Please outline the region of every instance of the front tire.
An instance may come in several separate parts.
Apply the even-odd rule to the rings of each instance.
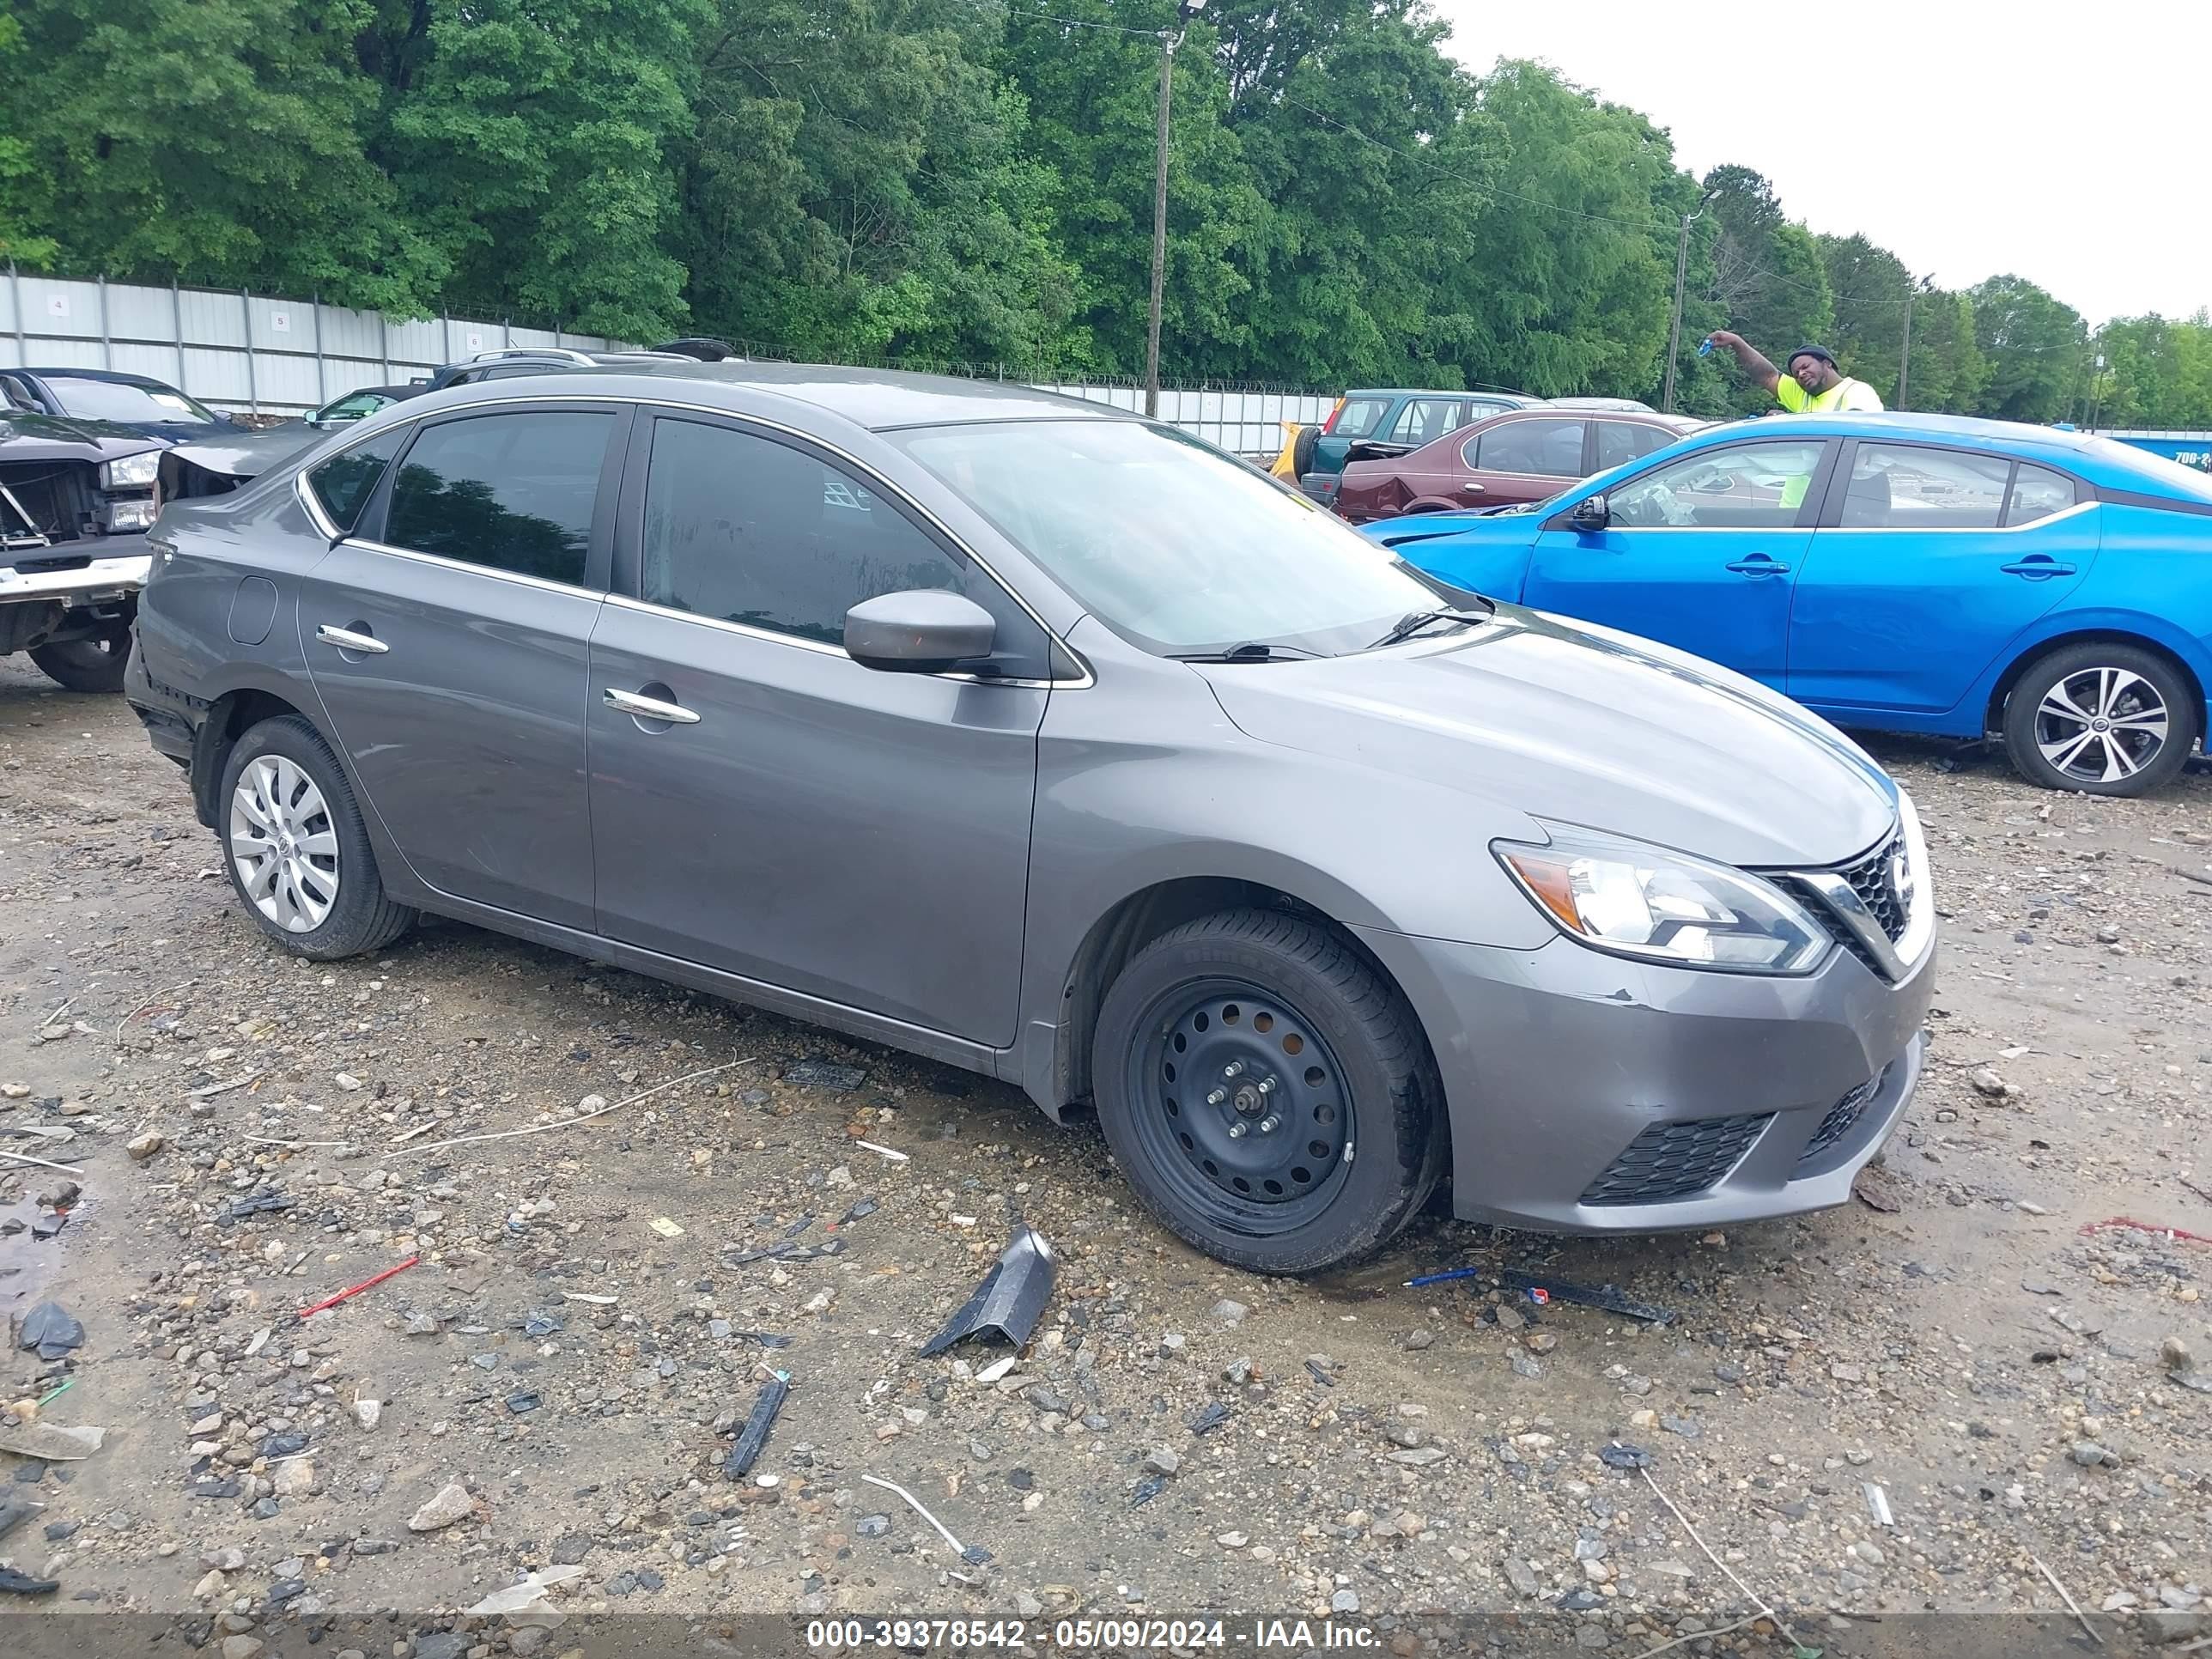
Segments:
[[[2012,689],[2004,708],[2003,731],[2008,754],[2022,776],[2045,787],[2109,796],[2137,797],[2163,786],[2180,771],[2201,733],[2202,706],[2181,673],[2163,656],[2139,647],[2092,641],[2056,651],[2030,665]]]
[[[1218,913],[1176,927],[1136,954],[1113,983],[1102,1006],[1094,1048],[1095,1096],[1103,1131],[1139,1196],[1165,1225],[1198,1249],[1249,1271],[1289,1275],[1345,1267],[1378,1249],[1420,1208],[1442,1172],[1443,1137],[1441,1089],[1416,1018],[1400,994],[1327,927],[1284,912],[1246,908]]]
[[[404,934],[416,919],[413,910],[392,902],[385,892],[366,828],[348,779],[312,724],[296,714],[263,720],[238,738],[223,769],[218,828],[233,887],[261,931],[294,953],[315,960],[333,960],[380,950]]]
[[[127,630],[33,647],[27,653],[44,674],[67,690],[88,693],[112,693],[123,689],[131,641]]]

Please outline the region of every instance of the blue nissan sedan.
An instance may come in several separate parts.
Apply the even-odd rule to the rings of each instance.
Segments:
[[[1772,418],[1708,428],[1524,510],[1407,517],[1366,526],[1364,532],[1416,566],[1458,586],[1669,643],[1757,678],[1844,726],[1978,738],[1996,731],[2021,774],[2051,788],[2138,795],[2173,777],[2205,732],[2212,674],[2212,478],[2111,441],[2047,428],[1944,416],[1888,414]]]

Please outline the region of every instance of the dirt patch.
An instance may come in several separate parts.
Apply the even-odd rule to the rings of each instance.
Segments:
[[[488,933],[433,926],[374,958],[319,967],[283,957],[239,914],[172,764],[153,754],[120,700],[60,695],[13,662],[0,666],[0,1147],[74,1167],[0,1175],[0,1310],[57,1299],[87,1328],[83,1347],[51,1364],[10,1347],[5,1400],[51,1398],[40,1421],[106,1427],[103,1449],[75,1463],[0,1455],[0,1495],[46,1505],[0,1545],[15,1569],[61,1582],[47,1608],[154,1613],[252,1640],[366,1609],[398,1609],[403,1638],[536,1571],[582,1570],[550,1595],[570,1612],[1128,1613],[1241,1608],[1367,1620],[1402,1652],[1441,1650],[1436,1614],[1544,1610],[1558,1642],[1631,1654],[1754,1611],[1660,1496],[1811,1646],[1851,1652],[1869,1614],[2064,1612],[2045,1567],[2111,1638],[2189,1634],[2212,1568],[2212,1396],[2174,1377],[2170,1340],[2212,1362],[2203,1293],[2212,1248],[2107,1218],[2212,1233],[2205,1086],[2212,1078],[2212,778],[2134,804],[2034,792],[1996,763],[1939,773],[1932,748],[1877,745],[1923,805],[1947,925],[1929,1075],[1883,1172],[1891,1202],[1716,1236],[1563,1242],[1424,1218],[1384,1261],[1325,1281],[1261,1281],[1191,1254],[1139,1212],[1092,1129],[1056,1129],[1010,1089]],[[1020,1220],[1054,1242],[1059,1282],[1037,1334],[1009,1376],[978,1382],[993,1349],[916,1353],[980,1279]],[[1465,1284],[1405,1290],[1414,1273],[1473,1264],[1613,1285],[1674,1316],[1657,1326]],[[752,1474],[723,1478],[732,1433],[775,1370],[792,1390]],[[416,1264],[302,1324],[296,1311],[412,1257]],[[872,1474],[908,1488],[969,1551],[962,1557]],[[468,1638],[535,1651],[526,1626],[492,1619]],[[587,1123],[562,1121],[689,1077]]]

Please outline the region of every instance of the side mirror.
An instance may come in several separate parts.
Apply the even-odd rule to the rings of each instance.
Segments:
[[[995,620],[980,605],[959,594],[942,590],[911,590],[878,596],[851,607],[846,614],[842,642],[848,655],[866,667],[885,672],[940,673],[990,653],[995,637]]]
[[[1610,525],[1610,510],[1607,498],[1602,492],[1586,498],[1571,508],[1566,516],[1567,526],[1578,532],[1595,532],[1605,531]]]

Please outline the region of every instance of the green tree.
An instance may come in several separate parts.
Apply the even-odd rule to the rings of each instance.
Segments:
[[[2058,420],[2068,408],[2082,358],[2086,332],[2080,315],[2030,281],[2010,274],[1991,276],[1970,291],[1978,348],[1987,364],[1987,379],[1977,399],[1979,412],[2001,418],[2042,424]]]
[[[1905,307],[1916,290],[1912,277],[1900,259],[1862,234],[1816,237],[1831,295],[1834,321],[1826,342],[1837,354],[1845,373],[1870,385],[1889,406],[1895,407]],[[1920,342],[1916,340],[1907,391],[1919,380]]]
[[[685,317],[683,265],[667,251],[678,210],[673,151],[690,134],[697,33],[712,17],[708,0],[472,0],[466,5],[417,1],[428,27],[400,33],[401,48],[383,56],[386,117],[374,154],[400,187],[412,218],[452,268],[451,293],[465,304],[508,308],[592,332],[642,339],[672,328]],[[370,45],[383,49],[392,39],[389,12]]]
[[[684,251],[691,270],[692,307],[706,325],[804,352],[1048,362],[1060,357],[1074,298],[1075,273],[1055,246],[1053,207],[1057,181],[1027,153],[1027,105],[989,63],[1001,36],[998,21],[967,0],[721,0],[720,15],[704,38],[696,127],[685,161]]]
[[[1913,410],[1963,414],[1979,413],[1989,371],[1977,341],[1973,304],[1968,295],[1924,286],[1915,299],[1912,318],[1912,347],[1905,402]]]
[[[1767,179],[1752,168],[1733,165],[1714,167],[1704,179],[1704,213],[1709,217],[1710,275],[1703,294],[1729,327],[1779,364],[1795,345],[1824,342],[1833,322],[1827,271],[1816,241],[1803,228],[1788,219]],[[1725,402],[1733,412],[1750,414],[1771,407],[1772,398],[1762,389],[1725,370],[1730,388]]]
[[[0,258],[37,265],[52,260],[58,249],[51,238],[34,234],[32,226],[43,222],[48,209],[48,179],[35,163],[30,144],[13,129],[16,118],[12,101],[0,95]],[[20,21],[12,15],[0,13],[0,86],[16,85],[26,71],[19,61],[23,50]]]
[[[353,39],[372,15],[366,0],[14,0],[22,47],[0,82],[0,131],[12,135],[0,172],[34,168],[36,188],[11,198],[36,204],[53,257],[70,270],[261,287],[404,312],[421,308],[436,294],[449,269],[436,246],[407,219],[392,182],[368,159],[363,144],[378,94],[354,62]]]

